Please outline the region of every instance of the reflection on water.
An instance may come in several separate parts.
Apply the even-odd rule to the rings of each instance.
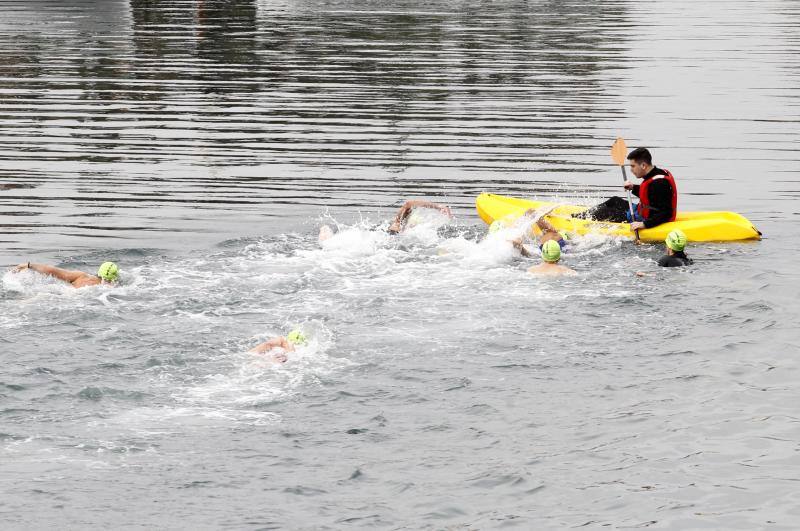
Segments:
[[[0,121],[0,173],[5,185],[0,201],[6,243],[0,263],[32,250],[45,254],[104,246],[154,246],[171,248],[209,244],[229,236],[263,234],[265,222],[286,230],[329,207],[346,214],[388,208],[407,196],[438,196],[469,216],[473,197],[481,191],[587,199],[616,191],[618,177],[609,165],[607,147],[618,133],[655,148],[657,162],[676,170],[687,209],[732,209],[749,214],[770,211],[772,194],[791,201],[797,130],[797,5],[781,2],[694,5],[686,2],[648,5],[613,2],[450,1],[429,5],[409,0],[387,6],[379,1],[96,1],[0,0]],[[768,184],[753,197],[748,183],[763,173]]]
[[[6,133],[2,141],[3,178],[37,186],[24,194],[3,194],[3,206],[22,203],[31,215],[8,217],[13,245],[45,251],[108,243],[89,236],[115,237],[142,244],[146,235],[168,248],[186,241],[169,233],[197,233],[248,234],[268,216],[288,217],[287,226],[328,206],[352,211],[390,206],[405,196],[440,195],[467,209],[476,193],[489,187],[515,193],[574,190],[570,183],[543,174],[600,172],[606,159],[586,156],[604,147],[606,117],[624,114],[610,70],[620,71],[624,47],[625,3],[452,2],[427,7],[411,1],[387,7],[379,2],[299,2],[271,4],[246,1],[16,2],[0,2],[6,17],[0,27],[0,114]],[[576,182],[585,191],[586,180]]]

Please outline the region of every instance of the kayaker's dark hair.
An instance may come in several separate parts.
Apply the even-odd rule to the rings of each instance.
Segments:
[[[648,149],[639,147],[633,150],[627,157],[628,160],[632,160],[638,163],[644,162],[651,166],[652,162],[652,158],[651,154]]]

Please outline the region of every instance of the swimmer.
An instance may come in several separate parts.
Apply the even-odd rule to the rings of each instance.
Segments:
[[[690,265],[694,262],[685,253],[685,248],[687,241],[687,237],[683,231],[677,229],[670,232],[667,236],[665,240],[666,249],[667,253],[658,260],[658,265],[664,267],[677,267]]]
[[[437,210],[451,219],[453,216],[449,207],[424,200],[410,200],[405,202],[398,212],[388,229],[389,234],[398,234],[407,228],[409,218],[413,210],[417,208],[427,208]]]
[[[117,265],[112,262],[104,262],[99,268],[96,275],[92,275],[81,271],[75,271],[62,269],[52,266],[28,262],[15,267],[12,272],[17,273],[27,269],[38,273],[56,278],[65,282],[76,288],[80,288],[90,286],[109,283],[114,284],[118,281],[119,275],[119,270]]]
[[[547,221],[543,217],[536,221],[536,226],[542,231],[539,237],[540,248],[548,241],[556,241],[563,252],[566,245],[566,238],[559,232]]]
[[[683,231],[677,229],[670,232],[665,239],[666,250],[666,254],[659,258],[658,265],[662,267],[678,267],[691,265],[694,261],[685,254],[685,247],[688,239]],[[639,277],[654,276],[642,271],[637,271],[635,276]]]
[[[321,225],[318,238],[320,244],[321,243],[333,237],[335,233],[333,229],[328,225]]]
[[[556,240],[551,239],[544,242],[541,249],[541,255],[544,262],[528,269],[529,273],[539,276],[549,276],[572,275],[577,275],[575,271],[568,267],[558,264],[561,257],[561,248],[559,244]]]
[[[492,222],[489,226],[487,236],[495,234],[502,230],[510,228],[514,224],[504,219],[499,219]],[[534,257],[523,244],[523,236],[508,239],[506,240],[524,257],[529,258]]]
[[[287,353],[295,351],[295,346],[301,346],[306,344],[308,340],[304,334],[299,330],[295,329],[286,336],[280,336],[272,338],[254,347],[247,352],[251,353],[268,355],[271,360],[280,363],[285,363],[288,359]]]
[[[535,221],[535,226],[539,228],[541,232],[538,237],[540,251],[544,243],[553,240],[558,243],[561,250],[563,251],[566,245],[566,238],[554,228],[544,217],[560,205],[553,205],[542,212],[532,209],[526,211],[522,216],[532,216]],[[523,245],[523,236],[509,240],[515,248],[519,251],[522,256],[529,258],[535,256]],[[502,220],[496,220],[489,226],[489,234],[496,232],[501,229],[507,227],[508,223]]]

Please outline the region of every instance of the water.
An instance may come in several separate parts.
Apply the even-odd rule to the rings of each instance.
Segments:
[[[5,528],[355,528],[493,529],[626,528],[793,529],[797,516],[797,300],[798,94],[800,8],[793,2],[400,2],[1,1],[0,10],[0,167],[1,265],[33,260],[87,270],[110,258],[122,265],[122,287],[73,290],[31,274],[3,274],[0,286],[0,468],[0,520]],[[679,180],[683,210],[738,210],[767,236],[761,243],[692,245],[696,266],[684,271],[656,270],[660,248],[595,237],[580,238],[564,258],[579,276],[537,281],[504,241],[486,240],[472,201],[482,191],[586,203],[619,192],[620,171],[611,166],[608,149],[616,136],[647,147]],[[398,238],[382,231],[404,198],[431,198],[453,207],[453,222],[434,215]],[[312,339],[280,367],[245,352],[256,343],[297,326]],[[337,236],[320,244],[316,233],[323,222],[338,227]]]

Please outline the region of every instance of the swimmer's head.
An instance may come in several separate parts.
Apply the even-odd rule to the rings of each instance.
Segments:
[[[318,236],[320,242],[327,240],[334,236],[334,230],[328,225],[322,225],[319,230],[319,238]]]
[[[304,345],[308,341],[306,337],[299,329],[292,330],[287,336],[287,341],[293,345]]]
[[[500,220],[494,220],[490,225],[488,230],[489,234],[494,234],[503,229],[506,228],[504,223]]]
[[[561,256],[561,248],[557,241],[553,240],[547,240],[542,246],[541,250],[541,254],[542,258],[545,262],[554,263],[559,261]]]
[[[408,217],[406,221],[406,228],[412,228],[424,222],[423,218],[421,214],[420,215],[415,209]]]
[[[111,262],[102,263],[97,272],[97,276],[103,280],[109,282],[116,282],[119,277],[119,268],[115,263]]]
[[[670,250],[677,252],[684,251],[687,241],[687,237],[683,231],[677,229],[670,232],[665,239],[665,243]]]

